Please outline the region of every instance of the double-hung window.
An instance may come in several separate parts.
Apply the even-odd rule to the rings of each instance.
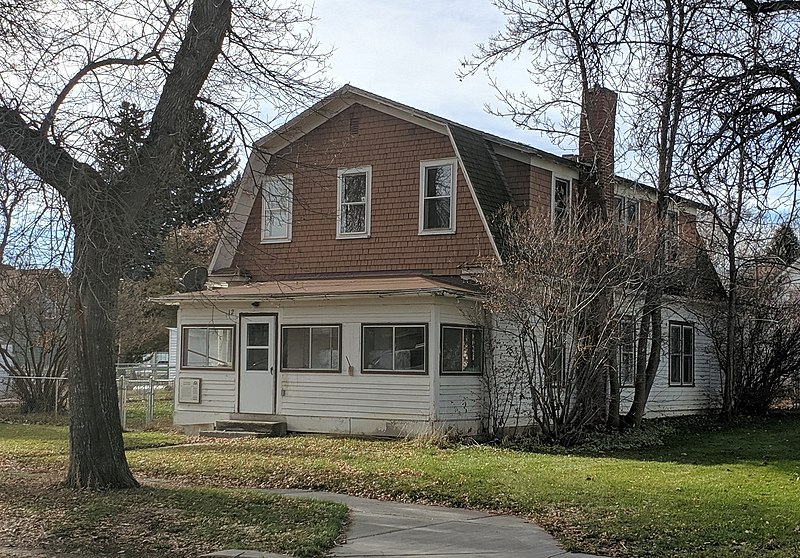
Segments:
[[[422,325],[366,325],[362,326],[362,367],[364,372],[414,373],[423,374],[427,372],[426,359],[426,326]]]
[[[340,371],[340,326],[283,326],[281,330],[282,346],[282,352],[281,369],[285,371],[311,371],[336,372]]]
[[[286,242],[291,241],[292,203],[293,179],[292,175],[266,176],[261,186],[262,196],[262,218],[261,241],[265,243]]]
[[[677,263],[678,259],[679,226],[678,211],[670,210],[666,212],[665,227],[664,243],[665,257],[665,261],[672,264]]]
[[[481,328],[467,326],[442,326],[441,335],[441,374],[481,374],[483,366],[483,337]]]
[[[567,376],[566,357],[566,345],[564,341],[548,334],[545,338],[544,348],[543,363],[544,368],[543,375],[546,385],[553,387],[562,387],[566,385]]]
[[[694,328],[691,324],[674,322],[669,322],[669,384],[672,386],[690,386],[694,385]]]
[[[562,178],[554,178],[553,186],[552,209],[552,215],[553,225],[557,228],[569,223],[569,218],[572,192],[570,180]]]
[[[456,160],[440,160],[438,161],[425,161],[421,163],[420,221],[419,228],[420,234],[445,234],[455,232]]]
[[[626,255],[635,254],[638,249],[639,231],[639,202],[633,199],[620,196],[615,196],[615,203],[620,236],[619,241],[619,249],[620,253]]]
[[[338,177],[337,238],[361,238],[368,237],[370,233],[370,203],[372,170],[370,166],[339,170]]]
[[[182,331],[182,354],[181,363],[183,368],[192,368],[233,369],[233,326],[183,326]]]
[[[632,315],[625,315],[620,321],[620,326],[618,352],[618,360],[619,380],[621,386],[632,386],[635,380],[636,362],[635,356],[636,352],[636,321]]]

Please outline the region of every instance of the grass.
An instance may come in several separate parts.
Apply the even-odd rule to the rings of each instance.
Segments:
[[[608,445],[596,443],[581,453],[519,451],[488,446],[462,445],[440,448],[415,440],[381,441],[302,436],[279,439],[260,439],[167,446],[158,433],[147,433],[151,438],[129,438],[129,461],[138,475],[188,485],[228,487],[289,487],[331,490],[359,495],[512,512],[533,518],[561,540],[568,550],[619,556],[656,557],[750,557],[787,558],[800,556],[800,416],[787,416],[780,419],[746,421],[722,428],[711,422],[689,421],[690,429],[664,429],[663,445],[640,450],[611,451]],[[14,428],[31,428],[30,440],[11,449],[14,461],[54,463],[53,458],[63,459],[63,432],[52,426],[0,425],[0,440],[23,435]]]
[[[68,433],[66,427],[42,424],[0,424],[0,546],[22,546],[56,555],[67,553],[88,557],[122,555],[132,558],[148,558],[155,556],[194,557],[213,550],[237,548],[291,554],[302,557],[322,557],[341,534],[347,517],[346,507],[340,504],[282,497],[255,491],[204,487],[180,487],[149,483],[143,489],[111,492],[76,492],[58,487],[68,448]],[[125,434],[126,449],[132,453],[187,442],[183,435],[161,432],[138,432]]]

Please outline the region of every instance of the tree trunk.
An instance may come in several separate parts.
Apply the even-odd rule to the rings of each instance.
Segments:
[[[69,375],[69,391],[71,412],[70,429],[70,455],[69,468],[65,482],[68,487],[86,489],[132,488],[140,486],[133,477],[126,459],[119,412],[115,372],[114,329],[114,314],[120,276],[120,265],[113,245],[101,230],[95,229],[89,234],[80,223],[75,225],[75,254],[72,273],[74,300],[74,321],[70,333],[74,359]],[[113,215],[106,214],[103,219],[114,219]]]
[[[735,367],[734,356],[735,334],[735,324],[737,313],[737,280],[735,241],[733,235],[728,235],[727,243],[729,275],[728,279],[729,289],[727,300],[725,322],[726,331],[725,368],[723,386],[723,397],[721,419],[730,420],[734,415],[735,387]]]

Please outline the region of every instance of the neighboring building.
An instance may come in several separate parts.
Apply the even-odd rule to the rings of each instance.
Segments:
[[[583,163],[462,126],[347,85],[256,143],[210,267],[206,291],[165,296],[161,301],[178,305],[179,350],[175,424],[192,430],[238,413],[284,416],[290,431],[399,436],[448,426],[473,435],[483,428],[484,398],[482,341],[493,333],[481,329],[481,292],[469,278],[483,259],[501,257],[500,242],[491,217],[506,205],[550,211],[554,220],[567,213],[588,167]],[[676,295],[664,313],[665,353],[648,408],[648,416],[700,412],[715,405],[720,377],[705,337],[682,298]],[[619,179],[610,197],[627,227],[636,227],[653,212],[655,192],[633,182]],[[697,240],[694,221],[699,205],[678,199],[670,211],[676,241],[670,243],[668,258],[694,266],[697,242],[677,242],[685,237]]]

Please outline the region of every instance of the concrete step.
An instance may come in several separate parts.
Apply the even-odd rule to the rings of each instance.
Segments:
[[[250,413],[234,413],[229,416],[230,420],[257,421],[257,422],[264,421],[270,421],[285,422],[286,420],[285,416],[281,415],[272,414]]]
[[[214,427],[215,431],[242,432],[257,432],[269,436],[283,436],[287,434],[286,421],[269,421],[261,420],[257,421],[249,420],[222,420],[216,421]]]
[[[269,434],[262,432],[234,431],[219,431],[215,430],[209,431],[202,430],[198,433],[200,437],[215,438],[227,439],[257,437],[256,438],[270,437]]]

